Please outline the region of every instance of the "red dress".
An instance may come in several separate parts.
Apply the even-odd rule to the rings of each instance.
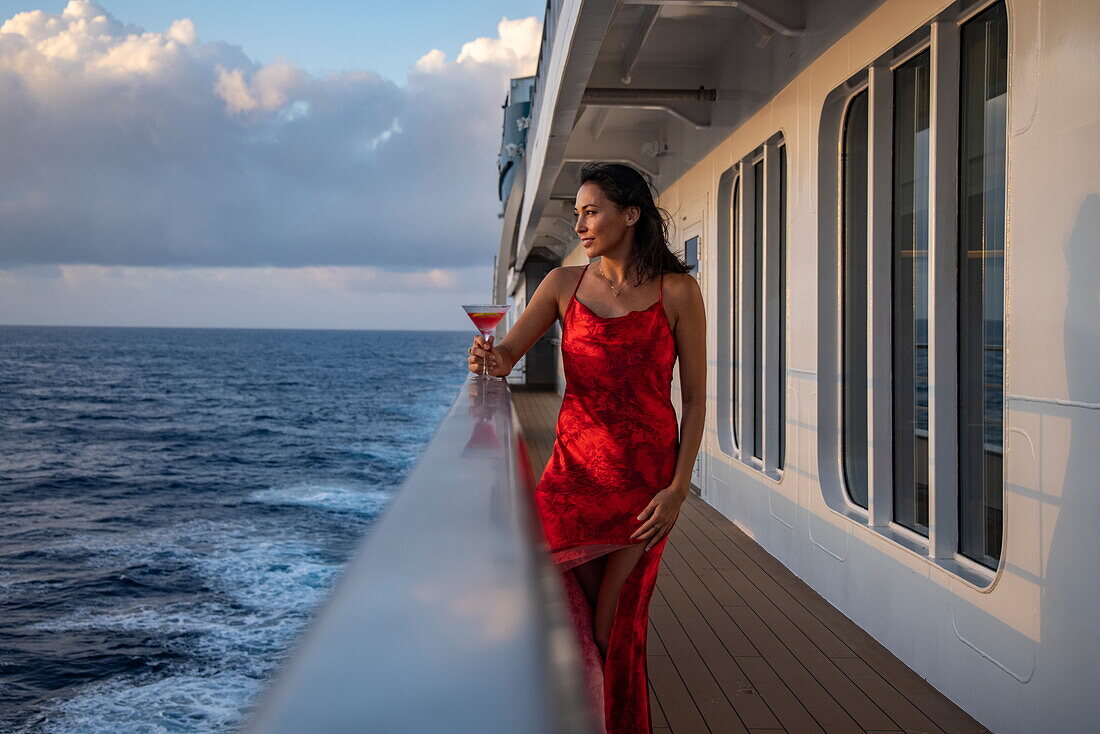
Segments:
[[[648,698],[646,643],[649,605],[667,535],[642,555],[620,590],[603,665],[592,635],[593,611],[571,568],[617,549],[648,541],[629,538],[644,522],[636,519],[657,492],[667,487],[673,479],[679,444],[677,417],[671,401],[672,370],[677,356],[674,338],[663,305],[663,275],[657,303],[615,318],[599,317],[575,297],[587,266],[577,284],[563,318],[561,352],[567,383],[557,423],[554,449],[535,492],[536,505],[552,558],[562,573],[585,659],[594,707],[602,706],[608,734],[647,734],[652,731]]]

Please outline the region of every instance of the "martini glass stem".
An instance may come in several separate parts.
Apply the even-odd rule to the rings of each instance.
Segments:
[[[482,357],[482,368],[481,375],[482,379],[489,379],[487,368],[488,362],[488,357]],[[492,339],[492,332],[482,331],[482,334],[488,346],[491,348],[490,340]]]

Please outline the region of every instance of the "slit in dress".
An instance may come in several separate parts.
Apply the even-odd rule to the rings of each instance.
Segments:
[[[611,544],[603,543],[572,546],[552,553],[551,557],[554,564],[562,573],[575,567],[620,549],[646,542],[644,539],[630,543],[615,543]]]

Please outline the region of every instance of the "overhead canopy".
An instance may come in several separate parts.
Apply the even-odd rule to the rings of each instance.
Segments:
[[[576,247],[571,214],[581,165],[592,160],[624,162],[650,175],[657,190],[662,191],[716,147],[826,49],[883,0],[623,0],[576,0],[550,3],[536,83],[528,141],[526,183],[509,259],[519,269],[533,247],[541,246],[563,255]]]

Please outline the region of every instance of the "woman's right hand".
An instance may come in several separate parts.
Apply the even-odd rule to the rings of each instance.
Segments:
[[[480,335],[476,335],[468,352],[468,369],[473,373],[478,374],[482,373],[482,364],[487,360],[487,374],[494,377],[504,377],[510,374],[515,362],[506,348],[499,347],[494,344],[495,339],[491,336],[488,342]]]

